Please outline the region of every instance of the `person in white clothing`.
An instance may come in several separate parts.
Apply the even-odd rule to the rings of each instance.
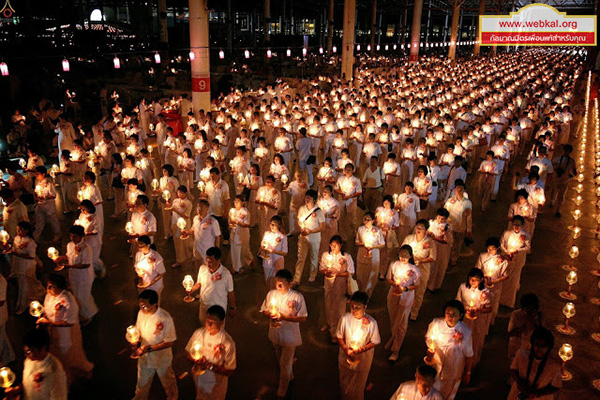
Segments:
[[[471,331],[462,321],[465,311],[463,304],[457,300],[449,300],[444,307],[444,318],[435,318],[429,325],[425,338],[428,349],[425,361],[428,365],[434,366],[438,373],[434,387],[440,392],[444,399],[454,400],[461,383],[469,384],[471,376],[471,361],[473,354]]]
[[[341,398],[345,400],[363,400],[365,388],[373,359],[375,346],[381,343],[378,325],[375,319],[366,313],[367,305],[369,298],[366,292],[356,291],[350,299],[350,312],[345,314],[340,320],[337,328],[336,335],[339,344],[338,361],[339,375]]]
[[[339,321],[345,312],[346,308],[346,296],[349,276],[355,273],[354,266],[354,262],[350,254],[343,251],[343,241],[340,235],[334,235],[329,242],[330,251],[322,253],[319,269],[325,276],[324,284],[325,310],[332,343],[337,343],[336,332]]]
[[[250,269],[253,262],[253,257],[250,251],[250,217],[248,209],[244,205],[243,195],[237,195],[234,199],[234,207],[229,210],[228,214],[229,218],[230,234],[231,241],[230,248],[232,268],[236,274],[245,272]]]
[[[455,185],[454,195],[446,201],[444,207],[449,211],[449,224],[452,230],[453,241],[450,258],[451,265],[456,265],[465,236],[470,238],[472,229],[472,203],[465,195],[466,187],[463,181],[457,181]]]
[[[52,243],[58,243],[60,240],[60,226],[57,217],[56,206],[55,202],[56,198],[56,193],[54,183],[50,181],[47,176],[47,169],[43,166],[37,166],[35,174],[36,183],[35,186],[35,197],[36,201],[35,216],[35,225],[34,238],[38,243],[44,227],[46,223],[51,225],[53,233],[53,238]]]
[[[19,315],[25,312],[28,308],[31,301],[38,300],[44,296],[44,289],[40,282],[36,279],[36,261],[35,261],[37,245],[33,239],[31,234],[32,228],[29,222],[23,221],[18,223],[16,230],[17,234],[10,248],[3,253],[11,256],[12,273],[16,276],[18,285],[18,295],[15,307],[15,313]]]
[[[199,319],[201,323],[204,323],[207,309],[214,305],[218,305],[227,310],[230,316],[234,318],[236,308],[233,281],[232,275],[221,263],[222,252],[218,247],[212,247],[207,250],[204,265],[200,266],[198,273],[197,280],[190,292],[200,291]]]
[[[198,267],[205,263],[206,253],[209,248],[214,247],[219,247],[221,242],[221,232],[219,224],[215,217],[209,214],[210,206],[209,201],[200,198],[197,208],[197,215],[194,217],[191,229],[184,232],[188,234],[193,234],[194,238],[193,258]]]
[[[436,380],[437,372],[435,368],[424,364],[417,367],[415,375],[415,380],[402,383],[394,394],[389,400],[444,400],[441,395],[433,386]]]
[[[89,379],[92,375],[94,364],[88,361],[83,348],[79,319],[79,307],[75,298],[67,289],[67,279],[61,275],[54,273],[48,276],[47,291],[43,305],[43,314],[35,323],[39,325],[47,327],[51,338],[50,352],[60,360],[66,372],[69,386],[77,378],[81,377]]]
[[[284,269],[284,258],[288,252],[288,241],[287,237],[282,231],[283,222],[280,216],[275,215],[271,218],[269,226],[270,230],[264,233],[261,243],[259,257],[262,258],[262,263],[264,271],[265,281],[270,291],[275,289],[275,276],[278,271]]]
[[[27,333],[23,338],[23,350],[26,357],[24,361],[22,382],[20,385],[5,389],[6,400],[16,400],[20,399],[29,400],[67,400],[68,396],[68,390],[66,373],[61,363],[58,358],[49,352],[50,344],[50,337],[47,331],[43,329],[34,329]]]
[[[393,353],[389,356],[389,361],[394,362],[398,359],[398,355],[405,335],[407,330],[409,314],[414,302],[415,294],[415,289],[421,285],[425,285],[425,282],[421,282],[421,273],[415,265],[412,257],[413,251],[410,245],[404,245],[400,248],[399,255],[399,260],[392,263],[387,273],[387,283],[391,285],[387,297],[387,306],[391,324],[391,339],[386,343],[385,348]]]
[[[83,226],[75,225],[70,228],[70,241],[67,245],[66,255],[59,257],[55,260],[58,269],[68,268],[69,282],[74,296],[79,306],[79,314],[82,325],[86,326],[97,313],[98,309],[96,305],[91,292],[94,279],[93,260],[92,249],[84,240],[85,232]]]
[[[539,327],[532,333],[530,341],[531,345],[531,350],[519,350],[511,365],[512,383],[511,390],[507,400],[531,399],[548,400],[555,399],[557,393],[562,389],[562,373],[560,364],[550,357],[554,344],[554,337],[550,331],[542,327]]]
[[[158,306],[158,295],[155,291],[148,289],[138,294],[139,310],[135,326],[140,334],[140,340],[134,355],[138,359],[137,370],[137,381],[134,400],[144,400],[148,399],[154,375],[158,375],[165,392],[167,400],[176,400],[178,396],[177,381],[172,366],[172,347],[177,338],[173,320],[169,313]]]
[[[277,272],[275,289],[269,291],[260,308],[260,312],[270,318],[270,323],[268,337],[274,347],[279,367],[279,382],[277,390],[277,397],[283,399],[286,395],[289,383],[293,378],[293,366],[295,349],[302,344],[299,323],[306,321],[308,315],[305,301],[303,295],[291,289],[292,275],[288,270],[282,269]]]
[[[0,365],[4,366],[15,361],[15,355],[12,347],[6,333],[6,324],[8,320],[7,293],[7,281],[1,273],[0,276]]]
[[[204,327],[197,329],[191,337],[186,346],[187,357],[194,363],[192,370],[196,391],[196,400],[226,400],[228,379],[234,372],[236,368],[236,349],[234,341],[224,329],[225,311],[220,305],[213,305],[207,311]]]
[[[137,244],[138,250],[134,257],[134,268],[139,280],[137,287],[139,292],[150,289],[156,292],[159,297],[164,286],[163,279],[166,273],[163,258],[151,244],[150,238],[144,235],[137,238]]]
[[[321,241],[321,233],[325,228],[325,218],[322,211],[317,204],[318,193],[312,189],[307,191],[304,197],[305,204],[298,210],[297,219],[297,225],[301,231],[298,240],[298,255],[292,287],[298,286],[301,281],[303,271],[307,256],[310,255],[310,272],[308,282],[310,283],[314,282],[317,274],[318,254]]]
[[[90,200],[83,200],[79,207],[81,213],[78,218],[73,224],[84,227],[84,241],[90,246],[92,253],[93,269],[98,277],[105,277],[106,269],[104,263],[100,257],[103,239],[101,235],[100,224],[96,212],[96,208]]]

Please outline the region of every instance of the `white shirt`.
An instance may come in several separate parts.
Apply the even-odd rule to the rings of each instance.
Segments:
[[[27,358],[24,360],[23,373],[23,381],[22,381],[24,400],[67,400],[67,395],[68,391],[66,374],[62,365],[58,359],[49,352],[46,357],[40,361],[33,361]]]
[[[66,322],[69,324],[74,324],[79,323],[79,307],[73,295],[64,289],[58,296],[54,296],[48,293],[46,294],[43,305],[44,309],[44,315],[52,322]],[[58,347],[67,348],[72,347],[71,328],[61,327],[52,328],[50,331],[51,339]]]
[[[157,224],[156,217],[147,209],[142,212],[137,211],[133,213],[131,217],[131,221],[133,226],[133,234],[144,235],[150,232],[157,232]]]
[[[136,326],[140,333],[141,346],[154,346],[163,343],[174,342],[177,338],[173,320],[169,313],[160,307],[152,314],[146,314],[140,310],[137,315]],[[168,348],[150,352],[142,355],[139,359],[139,363],[147,368],[163,368],[171,365],[172,361],[172,348]]]
[[[211,180],[206,183],[205,193],[209,196],[208,197],[211,207],[211,211],[214,215],[219,217],[223,216],[225,212],[224,208],[225,204],[224,205],[225,201],[230,199],[229,188],[228,184],[222,180],[219,180],[216,184]]]
[[[80,264],[86,264],[89,266],[83,269],[75,268],[68,268],[69,281],[73,284],[91,284],[94,279],[94,274],[92,252],[91,248],[85,241],[81,241],[78,245],[72,242],[68,242],[66,253],[69,265]]]
[[[472,202],[463,196],[462,200],[458,200],[455,195],[447,200],[444,206],[449,212],[450,216],[448,221],[453,231],[458,232],[470,232],[472,221],[471,217],[472,207]]]
[[[355,269],[353,259],[349,253],[343,253],[335,254],[329,251],[330,252],[324,252],[321,256],[319,268],[322,272],[328,271],[332,272],[336,274],[347,272],[354,275]]]
[[[448,326],[444,318],[435,318],[429,325],[426,335],[428,339],[434,338],[434,362],[438,371],[438,379],[456,380],[460,380],[463,374],[465,359],[473,356],[472,337],[470,328],[462,322],[459,321],[456,326],[452,327]]]
[[[354,348],[359,348],[366,345],[371,342],[377,346],[381,341],[377,321],[368,314],[364,314],[362,318],[357,319],[350,313],[346,313],[340,320],[336,332],[336,337],[344,340],[347,346]],[[369,359],[374,352],[374,348],[361,353],[356,356],[359,362],[358,367],[359,368],[366,363],[362,361]],[[347,356],[340,348],[340,353],[345,363]]]
[[[306,305],[304,298],[300,293],[290,289],[287,293],[283,294],[275,290],[269,291],[260,308],[261,312],[267,311],[272,312],[273,310],[277,312],[282,316],[287,317],[293,316],[300,317],[308,317]],[[269,328],[268,338],[276,345],[291,347],[296,347],[302,345],[302,340],[299,327],[299,322],[281,321],[279,326],[276,327],[271,324]]]
[[[346,196],[352,196],[359,193],[362,193],[362,188],[360,180],[356,176],[346,177],[344,174],[338,177],[335,187],[335,191],[340,191]],[[340,204],[344,206],[349,206],[351,203],[356,201],[356,197],[352,197],[346,200],[340,200]]]
[[[364,174],[363,181],[366,182],[367,188],[372,189],[376,189],[382,187],[382,177],[383,173],[380,167],[376,167],[374,172],[370,167],[366,169]]]
[[[306,205],[300,207],[298,214],[298,218],[299,226],[304,229],[309,230],[314,230],[319,228],[320,224],[325,222],[325,218],[322,211],[317,205],[315,205],[309,209]],[[313,241],[320,241],[321,237],[321,232],[310,233],[310,234],[306,236],[308,240]]]
[[[399,219],[400,217],[400,224],[403,226],[414,227],[417,220],[417,215],[421,210],[418,196],[412,192],[409,196],[405,193],[402,193],[398,198],[397,204],[400,208]]]
[[[193,220],[192,229],[194,233],[194,242],[195,250],[204,258],[207,250],[211,247],[215,246],[215,241],[217,237],[221,235],[220,227],[218,221],[213,217],[208,214],[203,218],[198,215],[195,216]]]
[[[196,283],[201,284],[200,293],[200,300],[203,306],[207,308],[214,305],[219,305],[225,310],[227,310],[228,302],[228,294],[234,290],[232,274],[221,264],[214,273],[211,273],[209,269],[206,265],[202,265],[199,269]]]
[[[158,276],[166,273],[164,265],[164,261],[161,255],[156,251],[150,248],[148,254],[144,254],[140,251],[136,252],[134,265],[136,272],[144,284],[147,284],[153,280]],[[164,285],[162,278],[152,285],[144,288],[156,291],[159,294]]]
[[[436,389],[432,387],[427,395],[423,396],[419,391],[417,386],[416,381],[409,381],[401,384],[390,400],[443,400],[442,396]]]

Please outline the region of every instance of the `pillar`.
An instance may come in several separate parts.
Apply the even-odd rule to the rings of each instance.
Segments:
[[[475,41],[473,52],[474,56],[479,56],[480,52],[480,48],[479,37],[481,29],[480,21],[479,17],[485,14],[485,0],[480,0],[479,4],[478,17],[476,22],[476,26]]]
[[[271,20],[270,5],[270,0],[264,0],[264,39],[266,43],[270,43],[270,24]]]
[[[345,0],[344,5],[343,30],[342,62],[342,67],[341,71],[343,76],[348,80],[351,81],[353,77],[353,65],[354,59],[353,55],[354,47],[355,30],[356,8],[356,0]]]
[[[399,43],[403,45],[405,42],[405,36],[407,23],[408,13],[408,9],[406,6],[403,10],[403,12],[401,22],[401,30],[399,39]]]
[[[209,26],[207,4],[207,0],[189,0],[189,18],[190,40],[190,48],[194,53],[195,58],[191,62],[192,94],[192,104],[194,113],[197,115],[200,108],[210,112],[210,69],[209,46]]]
[[[371,50],[370,52],[372,56],[375,52],[375,37],[377,29],[376,21],[377,15],[377,0],[372,0],[372,4],[371,25],[371,30],[370,41]]]
[[[327,54],[331,55],[332,53],[333,42],[334,28],[334,0],[329,0],[328,11],[328,15],[327,38]]]
[[[159,35],[160,43],[166,47],[168,43],[168,38],[167,17],[167,13],[166,0],[158,0],[158,13],[159,31]]]
[[[419,51],[420,41],[420,34],[423,4],[423,0],[415,0],[414,2],[413,19],[411,29],[411,44],[409,61],[412,63],[418,62]]]
[[[454,60],[456,56],[456,49],[457,45],[456,44],[458,35],[458,31],[460,14],[460,4],[461,4],[458,0],[454,0],[451,30],[449,51],[448,52],[448,59]]]

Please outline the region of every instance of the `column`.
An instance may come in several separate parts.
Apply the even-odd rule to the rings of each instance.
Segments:
[[[411,44],[409,61],[412,63],[418,62],[420,39],[421,20],[422,16],[423,0],[415,0],[414,5],[413,18],[411,30]]]
[[[194,53],[194,58],[191,62],[192,92],[192,99],[193,111],[197,115],[199,109],[203,109],[207,112],[210,111],[210,69],[209,46],[209,28],[207,4],[207,0],[189,0],[189,18],[190,40],[190,48]]]
[[[356,8],[356,0],[345,0],[344,7],[343,30],[342,62],[342,67],[341,71],[343,76],[350,81],[353,77],[353,65],[354,59],[353,55],[354,47],[355,30]]]

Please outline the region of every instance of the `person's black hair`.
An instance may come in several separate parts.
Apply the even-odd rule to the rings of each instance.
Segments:
[[[413,256],[414,252],[412,246],[408,244],[405,244],[400,247],[398,254],[398,260],[400,257],[400,253],[404,252],[408,252],[409,256],[408,257],[409,261],[407,261],[411,264],[415,264],[415,262]]]
[[[96,212],[96,208],[92,201],[86,199],[81,201],[80,206],[82,206],[86,208],[91,214],[94,214]]]
[[[149,236],[145,235],[143,235],[137,238],[138,243],[144,244],[145,245],[149,245],[151,244],[151,240]]]
[[[149,200],[148,196],[144,195],[145,194],[141,194],[137,196],[137,200],[138,200],[143,204],[147,206],[148,206],[149,202]]]
[[[538,381],[541,374],[543,372],[551,351],[554,346],[554,337],[551,331],[541,326],[537,326],[534,330],[530,338],[530,342],[531,348],[529,356],[527,371],[525,379],[529,382],[532,367],[535,356],[534,345],[535,343],[540,341],[544,342],[545,347],[547,350],[540,362],[537,369],[536,374],[533,381],[535,386]]]
[[[147,300],[150,305],[154,305],[158,303],[159,296],[158,295],[156,291],[150,289],[146,289],[139,294],[138,297],[139,300]]]
[[[169,164],[166,164],[162,166],[163,171],[164,170],[167,171],[168,176],[171,177],[173,176],[174,172],[174,168],[173,166]]]
[[[341,249],[340,250],[341,255],[344,255],[344,242],[341,236],[339,235],[335,235],[333,236],[332,236],[329,242],[329,244],[335,242],[339,243]]]
[[[499,249],[501,247],[501,243],[499,239],[496,237],[490,237],[486,239],[485,243],[485,247],[493,246]]]
[[[84,174],[85,177],[89,179],[92,183],[95,183],[96,181],[96,176],[94,172],[90,171],[86,171]]]
[[[14,197],[14,191],[11,189],[7,187],[0,190],[0,197],[2,197],[4,199],[9,199],[13,197]]]
[[[313,189],[309,189],[305,194],[305,196],[309,196],[314,200],[312,201],[316,201],[318,197],[318,195],[317,191]]]
[[[422,364],[417,367],[417,373],[423,377],[429,380],[434,381],[436,378],[437,374],[437,370],[433,367],[426,364]]]
[[[415,225],[422,225],[427,231],[429,228],[429,223],[427,219],[421,219],[417,221]]]
[[[184,185],[180,185],[177,189],[177,191],[179,191],[183,193],[188,193],[188,188]]]
[[[47,170],[45,166],[38,166],[35,168],[35,172],[38,173],[45,175],[47,174]]]
[[[74,225],[69,229],[69,233],[72,234],[76,235],[82,238],[85,236],[85,231],[83,227],[83,226],[78,225]]]
[[[532,293],[527,293],[522,296],[520,300],[520,304],[523,309],[530,306],[537,310],[539,310],[539,299],[536,294]]]
[[[138,180],[134,178],[131,178],[127,180],[127,185],[136,185],[137,187],[138,183]]]
[[[480,282],[477,289],[482,290],[485,288],[485,284],[484,275],[482,270],[478,268],[473,268],[469,271],[466,283],[468,289],[469,288],[471,287],[470,282],[470,278],[472,277],[476,277],[480,279]]]
[[[525,221],[524,217],[519,215],[515,215],[512,221],[513,223],[517,221],[521,222],[522,227],[523,226],[525,222]]]
[[[44,349],[49,350],[50,342],[50,336],[47,329],[33,329],[26,333],[23,338],[23,345],[31,349],[35,350],[40,351]]]
[[[446,302],[443,307],[443,313],[445,314],[446,309],[449,308],[453,308],[459,311],[460,318],[458,319],[461,321],[463,320],[465,312],[465,309],[463,303],[458,300],[454,299]]]
[[[213,305],[207,309],[206,314],[208,316],[214,317],[215,318],[222,322],[225,319],[226,313],[222,306],[217,305]]]
[[[353,302],[357,302],[362,304],[366,306],[368,304],[369,298],[368,294],[365,292],[361,291],[357,291],[352,294],[350,301]]]
[[[17,224],[17,227],[19,227],[24,230],[25,230],[27,238],[28,237],[32,237],[33,229],[33,228],[30,222],[26,221],[22,221]]]
[[[213,174],[220,175],[220,171],[219,168],[215,167],[212,167],[209,171],[210,174],[215,173]]]
[[[292,281],[293,277],[292,273],[286,269],[282,269],[278,271],[274,277],[286,280],[288,283]]]
[[[56,273],[52,273],[48,275],[47,281],[52,284],[57,288],[61,290],[66,290],[67,288],[67,282],[66,278],[62,275]]]
[[[442,207],[437,210],[436,215],[438,215],[447,218],[449,217],[449,212],[446,208]]]
[[[220,260],[222,256],[222,253],[219,247],[210,247],[206,252],[206,256],[209,257],[213,257],[217,260]]]
[[[515,201],[517,201],[519,196],[521,196],[526,200],[527,200],[529,196],[528,192],[524,189],[520,189],[515,192]]]

